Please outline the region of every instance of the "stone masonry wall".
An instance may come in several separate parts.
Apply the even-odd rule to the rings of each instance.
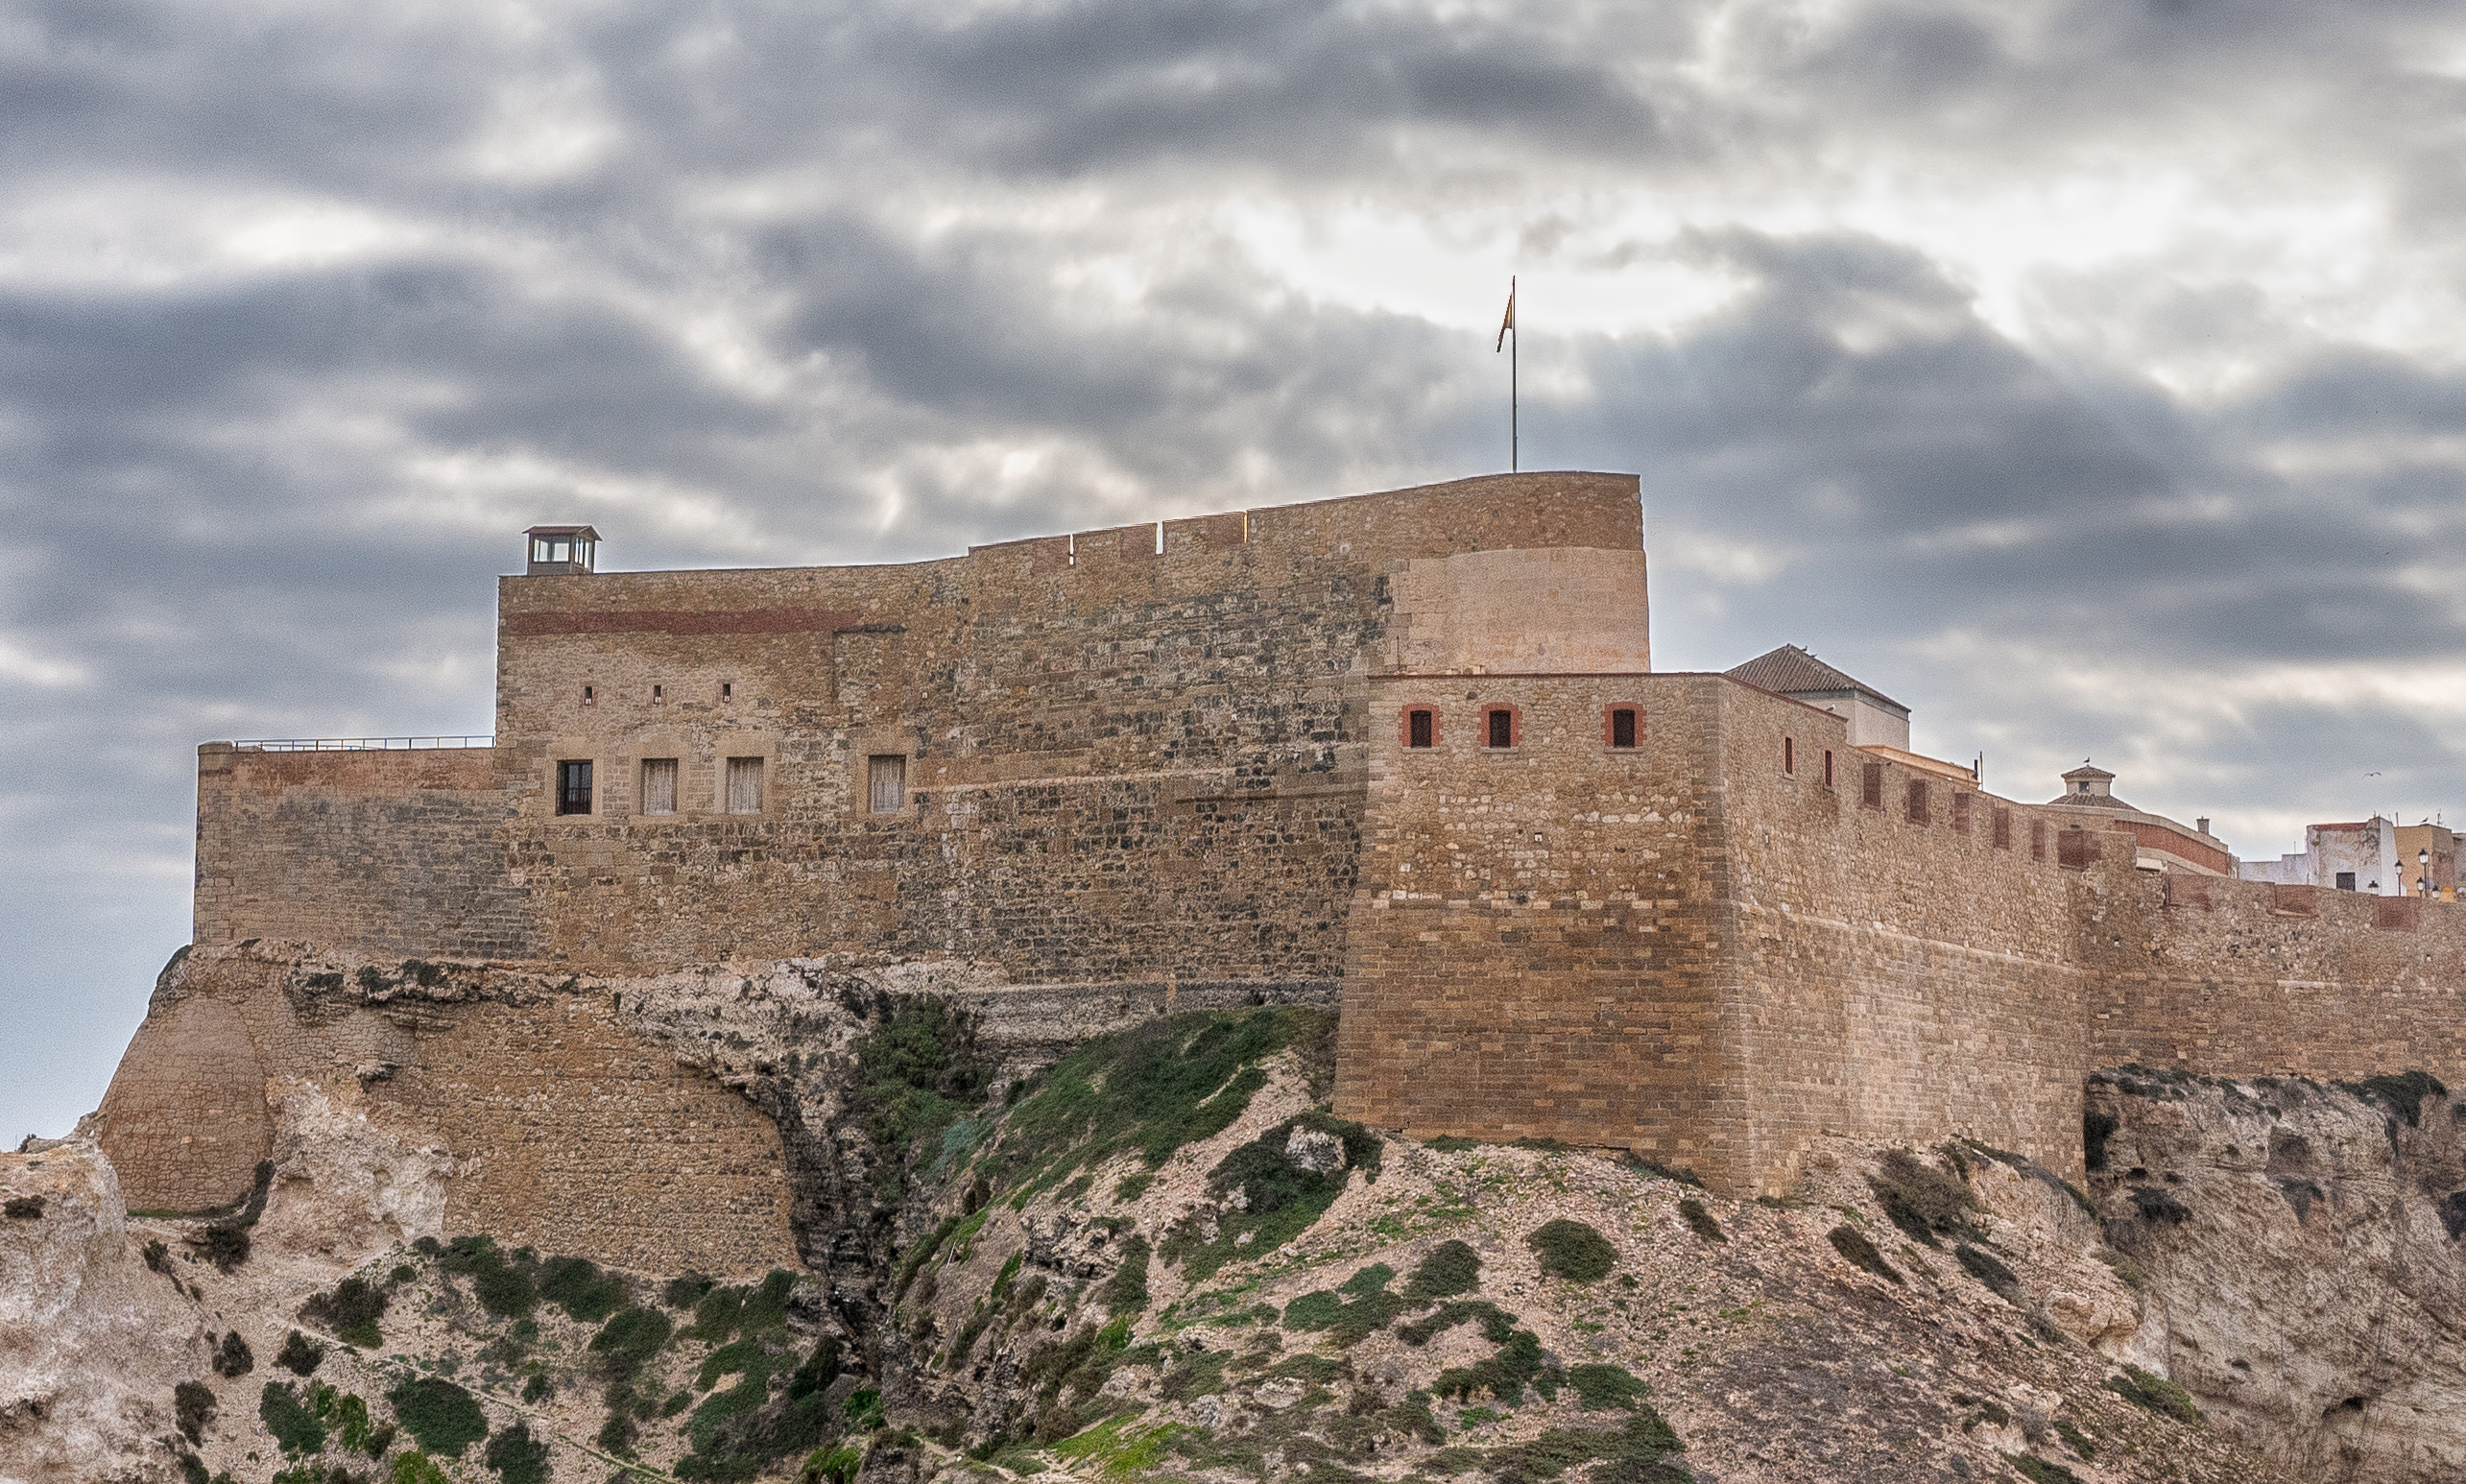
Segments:
[[[2063,869],[2052,847],[2031,858],[2030,807],[1847,748],[1840,717],[1734,684],[1719,691],[1722,782],[1736,906],[1736,979],[1723,987],[1724,1041],[1736,1049],[1728,1121],[1742,1132],[1737,1161],[1720,1172],[1742,1188],[1778,1194],[1795,1182],[1804,1154],[1828,1131],[1922,1143],[1966,1135],[2079,1175],[2081,1081],[2091,1067],[2071,924],[2082,874]],[[1877,806],[1866,803],[1868,766],[1878,770]],[[1996,811],[2005,811],[2007,845],[1996,845]],[[1825,751],[1833,753],[1833,785],[1823,784]]]
[[[1354,907],[1340,1040],[1336,1109],[1342,1115],[1427,1136],[1541,1137],[1631,1147],[1668,1163],[1704,1165],[1720,1137],[1711,1111],[1736,1068],[1718,1035],[1720,963],[1730,942],[1717,783],[1716,680],[1695,676],[1386,676],[1372,682],[1370,760],[1373,833]],[[1616,704],[1644,712],[1638,747],[1611,749],[1602,714]],[[1486,709],[1511,705],[1512,746],[1487,747]],[[1435,747],[1410,748],[1410,711],[1437,712]]]
[[[279,1078],[302,1078],[415,1146],[439,1146],[456,1161],[447,1190],[447,1229],[650,1269],[739,1275],[797,1264],[780,1134],[748,1100],[626,1028],[610,999],[541,976],[437,965],[432,986],[361,981],[292,943],[198,947],[167,974],[108,1092],[96,1133],[132,1209],[192,1209],[243,1195],[270,1141],[269,1087]]]
[[[2095,975],[2087,1018],[2096,1065],[2139,1064],[2209,1075],[2283,1075],[2347,1081],[2420,1067],[2457,1087],[2466,1087],[2466,908],[2454,903],[2368,896],[2333,890],[2118,871],[2111,864],[2091,882],[2097,890],[2081,912],[2081,954]]]
[[[326,752],[258,752],[216,742],[200,748],[194,942],[206,945],[262,936],[399,954],[521,959],[537,952],[528,898],[508,878],[502,832],[510,811],[494,781],[491,749]]]

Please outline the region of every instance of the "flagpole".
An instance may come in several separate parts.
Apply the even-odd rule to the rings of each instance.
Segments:
[[[1520,463],[1520,375],[1519,359],[1520,338],[1517,334],[1516,277],[1511,275],[1511,289],[1495,351],[1503,347],[1511,356],[1511,472],[1518,471]]]

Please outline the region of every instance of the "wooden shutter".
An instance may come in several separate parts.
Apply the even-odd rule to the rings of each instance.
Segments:
[[[902,812],[904,805],[904,754],[882,754],[869,758],[869,811],[877,814]]]
[[[760,813],[763,808],[763,759],[759,757],[730,757],[726,763],[727,812],[733,813]]]
[[[667,815],[676,813],[677,802],[678,760],[671,758],[644,759],[642,765],[640,812],[647,815]]]
[[[1865,806],[1879,809],[1882,808],[1882,765],[1878,762],[1868,762],[1863,765],[1862,789],[1862,802]]]

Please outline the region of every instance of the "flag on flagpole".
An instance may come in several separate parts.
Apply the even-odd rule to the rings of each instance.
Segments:
[[[1511,289],[1496,345],[1493,347],[1495,351],[1503,350],[1508,334],[1515,328],[1516,314],[1515,299],[1515,280],[1511,275]]]

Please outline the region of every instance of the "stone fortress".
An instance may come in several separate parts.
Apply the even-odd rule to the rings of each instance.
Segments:
[[[156,1000],[106,1101],[101,1136],[137,1207],[227,1200],[266,1146],[261,1089],[288,1077],[379,1100],[509,1188],[585,1191],[537,1142],[566,1125],[667,1146],[709,1207],[751,1222],[750,1262],[785,1232],[776,1134],[753,1107],[641,1039],[597,987],[666,971],[819,962],[968,986],[979,1004],[1095,1005],[1098,1019],[1178,1005],[1300,1002],[1341,1008],[1335,1112],[1380,1128],[1627,1148],[1738,1195],[1786,1190],[1824,1135],[1930,1141],[1960,1133],[2078,1173],[2085,1074],[2130,1062],[2212,1073],[2353,1078],[2413,1067],[2458,1078],[2466,925],[2447,904],[2240,880],[2214,837],[2116,801],[2100,769],[2076,770],[2050,804],[1992,796],[1970,770],[1909,752],[1906,708],[1793,648],[1718,675],[1653,670],[1637,479],[1538,472],[980,546],[962,557],[889,566],[599,573],[587,528],[538,528],[528,574],[501,579],[494,745],[396,751],[210,743],[200,749],[194,961],[225,966]],[[529,973],[564,993],[452,1022],[321,1011],[298,954]],[[233,990],[251,952],[274,966]]]

